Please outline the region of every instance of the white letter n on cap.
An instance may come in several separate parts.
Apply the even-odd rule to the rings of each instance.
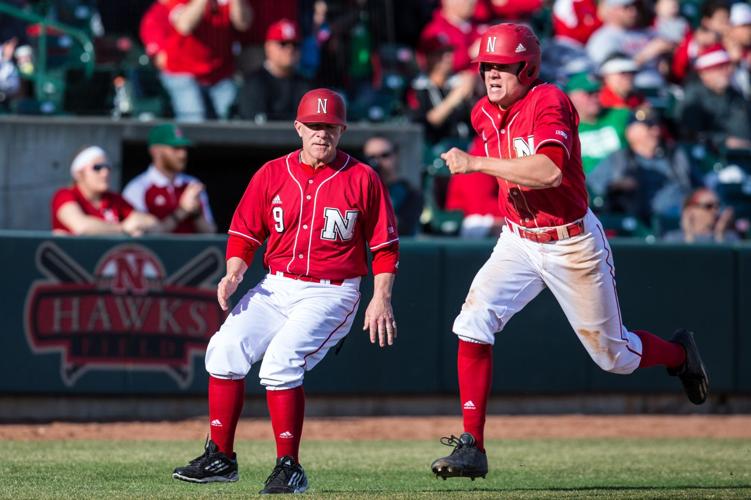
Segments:
[[[318,98],[317,103],[317,113],[319,114],[324,113],[322,114],[327,114],[327,98],[323,99],[322,98]]]
[[[487,43],[486,52],[495,52],[495,48],[497,37],[490,37],[487,39]]]

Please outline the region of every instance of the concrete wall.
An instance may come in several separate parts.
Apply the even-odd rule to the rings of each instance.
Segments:
[[[123,148],[126,143],[145,146],[148,131],[156,122],[142,122],[135,120],[116,121],[106,118],[89,118],[0,116],[0,229],[24,229],[45,230],[50,228],[50,200],[57,188],[70,184],[69,165],[77,150],[84,145],[98,144],[109,152],[114,166],[112,181],[113,189],[121,189],[122,171]],[[244,122],[187,124],[182,127],[200,150],[244,147],[278,151],[276,157],[300,146],[299,139],[290,123],[271,123],[260,125]],[[343,137],[339,147],[359,157],[364,140],[376,134],[382,134],[394,140],[400,147],[402,172],[414,185],[418,185],[422,168],[422,127],[413,124],[393,125],[351,124]],[[201,168],[213,168],[211,164]],[[236,204],[238,200],[226,200]]]

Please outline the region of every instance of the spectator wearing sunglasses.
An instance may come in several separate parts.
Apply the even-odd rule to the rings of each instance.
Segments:
[[[180,234],[201,233],[212,233],[217,231],[204,185],[196,178],[184,173],[188,159],[188,147],[193,144],[183,133],[181,129],[173,124],[163,124],[154,127],[149,131],[148,142],[152,163],[147,170],[137,176],[128,183],[123,191],[123,196],[132,206],[141,211],[148,212],[163,221],[171,221],[171,232]]]
[[[721,208],[719,197],[709,188],[699,188],[691,193],[684,202],[681,215],[681,228],[668,232],[664,237],[666,241],[692,243],[733,242],[739,240],[738,234],[733,230],[733,212],[731,208]]]
[[[110,190],[110,182],[111,166],[105,152],[99,146],[90,146],[82,149],[74,158],[70,167],[70,172],[74,182],[72,186],[59,189],[53,197],[51,205],[52,229],[55,234],[68,235],[100,235],[125,233],[135,237],[147,232],[161,232],[171,230],[170,223],[162,224],[152,215],[135,210],[127,201],[118,194]]]
[[[298,104],[305,93],[312,89],[312,83],[297,70],[300,57],[300,32],[296,23],[285,18],[269,26],[264,45],[265,59],[262,66],[247,76],[239,97],[239,114],[242,119],[263,123],[267,121],[286,121],[294,119]]]
[[[406,179],[400,177],[398,168],[399,160],[397,146],[387,138],[380,136],[373,136],[366,141],[363,150],[367,163],[377,171],[383,183],[387,187],[398,223],[398,234],[411,237],[417,233],[419,218],[422,211],[423,202],[421,193],[412,187]]]

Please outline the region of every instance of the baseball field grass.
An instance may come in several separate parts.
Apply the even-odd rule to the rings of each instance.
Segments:
[[[450,479],[446,481],[435,479],[428,468],[431,460],[451,450],[433,441],[410,441],[406,435],[404,441],[312,441],[302,445],[301,460],[309,476],[310,486],[308,496],[323,498],[585,498],[642,499],[751,498],[751,439],[540,439],[492,441],[488,443],[490,471],[486,480]],[[59,441],[5,441],[0,444],[0,499],[137,499],[246,498],[256,494],[272,467],[274,454],[272,441],[240,441],[237,446],[241,477],[238,483],[197,485],[171,480],[172,468],[199,454],[201,444],[194,441]]]

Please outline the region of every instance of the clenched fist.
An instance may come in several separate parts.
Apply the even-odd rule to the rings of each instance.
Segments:
[[[473,157],[460,149],[453,147],[448,152],[441,154],[441,158],[445,161],[452,174],[468,173],[473,171],[472,164],[472,159]]]

